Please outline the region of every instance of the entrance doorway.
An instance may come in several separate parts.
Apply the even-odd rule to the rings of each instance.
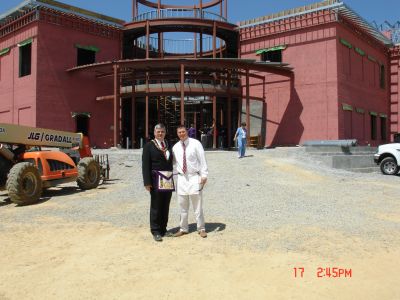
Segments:
[[[217,97],[216,110],[216,120],[213,120],[213,105],[211,97],[185,97],[185,109],[184,124],[188,129],[192,124],[196,130],[196,139],[201,140],[202,133],[211,136],[207,139],[211,141],[205,145],[205,148],[212,148],[213,132],[210,128],[213,123],[217,130],[216,148],[228,148],[232,146],[232,140],[238,123],[239,111],[238,105],[240,100],[236,98],[231,98],[231,103],[230,126],[228,126],[228,100],[224,97]],[[149,113],[148,117],[149,139],[153,138],[153,128],[158,123],[162,123],[166,126],[167,132],[167,138],[172,144],[179,140],[176,134],[176,129],[180,123],[180,98],[176,96],[160,96],[158,97],[149,97]],[[140,148],[146,141],[146,135],[145,130],[146,126],[145,109],[145,99],[139,96],[135,101],[135,105],[132,110],[132,102],[130,98],[123,99],[122,104],[122,126],[121,130],[123,141],[128,137],[131,142],[134,135],[132,148]],[[133,111],[136,116],[131,116]],[[136,131],[132,135],[132,129]],[[230,132],[230,140],[227,138]]]
[[[82,133],[85,136],[89,136],[89,124],[90,114],[86,113],[73,113],[73,118],[75,118],[76,128],[76,132]]]

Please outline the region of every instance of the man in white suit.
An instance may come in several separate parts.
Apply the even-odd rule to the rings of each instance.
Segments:
[[[178,201],[180,208],[180,231],[174,235],[175,237],[179,237],[188,233],[188,214],[190,203],[191,201],[193,207],[197,223],[197,229],[199,234],[202,238],[206,238],[207,234],[205,229],[205,225],[203,209],[203,205],[202,190],[207,181],[208,170],[204,150],[202,145],[198,140],[188,137],[188,132],[185,126],[182,125],[177,128],[177,134],[180,140],[173,147],[174,167],[174,171],[177,172],[177,189]]]

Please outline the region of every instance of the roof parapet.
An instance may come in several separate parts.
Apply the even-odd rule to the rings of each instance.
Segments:
[[[393,42],[389,39],[357,13],[342,1],[338,0],[327,0],[321,2],[288,10],[275,14],[270,15],[260,18],[247,21],[241,22],[238,27],[240,29],[262,25],[290,18],[296,17],[315,12],[326,10],[331,10],[335,12],[340,16],[358,27],[386,46],[393,46]]]
[[[326,0],[324,1],[308,5],[290,9],[268,15],[254,19],[239,22],[239,27],[242,28],[259,25],[262,24],[274,21],[292,17],[300,15],[306,13],[308,13],[334,7],[339,3],[340,6],[343,3],[339,0]]]
[[[122,28],[125,21],[104,15],[91,11],[63,3],[53,0],[25,0],[15,7],[0,15],[0,24],[5,23],[7,20],[15,18],[27,11],[42,7],[56,10],[64,13],[76,15],[97,22],[105,24],[109,26],[117,27]]]

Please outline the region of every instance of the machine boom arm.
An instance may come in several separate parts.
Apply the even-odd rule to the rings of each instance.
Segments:
[[[0,123],[0,143],[19,144],[33,146],[55,147],[68,148],[77,147],[77,146],[81,147],[82,141],[82,134],[62,131],[38,128],[23,126],[19,125],[7,124]]]

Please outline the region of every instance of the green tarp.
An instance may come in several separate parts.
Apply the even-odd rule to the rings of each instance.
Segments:
[[[91,113],[89,112],[71,112],[72,119],[73,118],[74,118],[78,116],[84,116],[89,118],[91,117]]]
[[[0,51],[0,56],[4,55],[10,52],[10,47],[3,49]]]
[[[353,111],[353,109],[351,105],[345,104],[343,102],[342,107],[342,109],[346,111]]]
[[[33,39],[32,38],[28,38],[30,39],[25,40],[20,43],[18,43],[18,47],[22,47],[27,45],[31,43],[32,43]]]
[[[81,49],[97,52],[101,51],[100,50],[98,47],[90,45],[84,46],[86,45],[75,44],[75,47]]]
[[[365,52],[361,49],[356,47],[355,50],[356,52],[362,56],[365,56]]]
[[[361,108],[356,108],[356,112],[362,114],[366,113],[365,112],[365,110]]]
[[[340,42],[344,45],[350,49],[353,47],[352,44],[345,40],[346,39],[340,38]]]
[[[274,51],[282,50],[286,49],[287,46],[285,45],[279,45],[281,46],[276,46],[269,48],[260,49],[256,51],[256,55],[259,55],[263,53]]]

